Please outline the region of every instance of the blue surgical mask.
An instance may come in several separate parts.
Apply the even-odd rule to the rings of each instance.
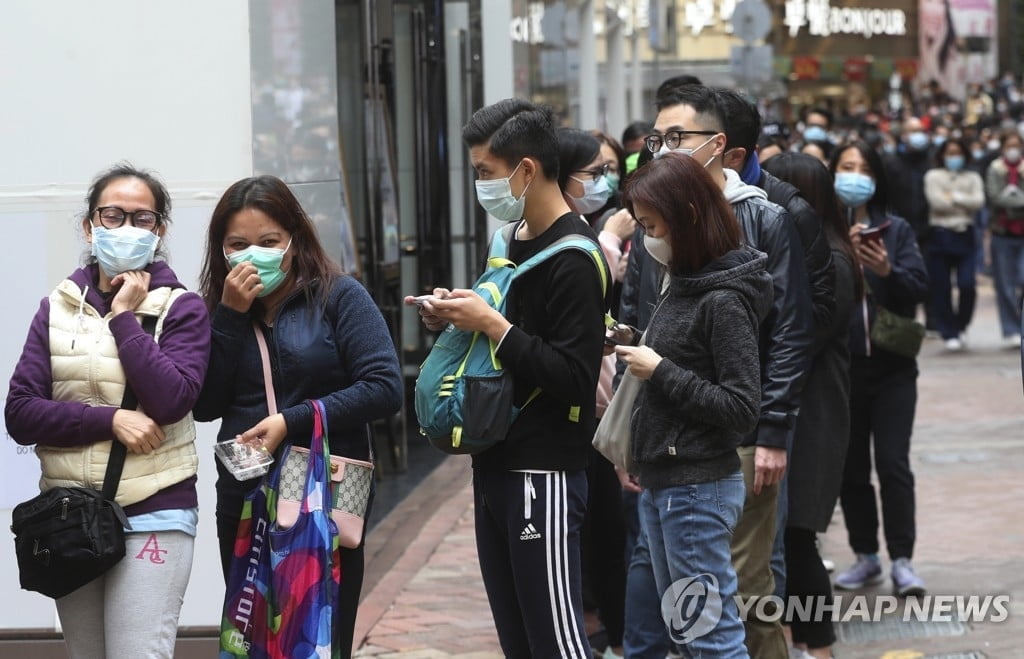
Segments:
[[[935,135],[932,140],[933,144],[937,147],[945,143],[947,138],[943,135]]]
[[[243,262],[249,261],[256,267],[260,280],[264,287],[262,291],[258,293],[256,297],[265,297],[277,289],[285,279],[287,275],[280,267],[285,254],[290,247],[291,239],[285,249],[264,247],[255,245],[251,245],[244,249],[225,255],[229,264],[232,268]]]
[[[479,180],[475,181],[477,199],[484,210],[499,220],[507,222],[517,221],[523,217],[525,205],[525,195],[529,186],[529,182],[517,199],[512,192],[510,181],[522,163],[522,160],[508,177],[490,180]]]
[[[620,182],[620,175],[617,173],[610,172],[605,176],[607,185],[611,193],[613,194],[618,191],[619,186]]]
[[[928,135],[922,131],[915,131],[908,134],[907,138],[907,142],[909,146],[915,149],[920,150],[927,148],[929,144]]]
[[[874,179],[864,174],[853,172],[840,172],[835,175],[835,190],[838,198],[845,205],[851,208],[857,208],[867,203],[875,195],[876,185]]]
[[[962,170],[965,163],[965,158],[962,156],[944,156],[944,164],[947,169],[954,172]]]
[[[111,230],[101,226],[92,227],[92,252],[104,273],[111,278],[124,272],[144,269],[153,261],[160,237],[151,231],[127,225]]]
[[[577,211],[582,214],[588,214],[598,210],[606,204],[610,195],[610,191],[605,177],[601,176],[597,180],[589,179],[584,180],[574,177],[569,177],[583,184],[584,193],[582,197],[576,197],[568,195]]]
[[[896,145],[892,143],[884,143],[882,147],[882,152],[887,155],[892,155],[896,153]]]
[[[971,155],[974,160],[980,160],[984,158],[986,154],[985,150],[979,149],[974,149],[971,151]]]
[[[828,140],[828,135],[826,130],[824,127],[817,125],[810,125],[804,131],[803,136],[805,141],[821,141],[823,142]]]

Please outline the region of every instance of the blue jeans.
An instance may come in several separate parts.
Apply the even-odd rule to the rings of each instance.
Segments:
[[[738,472],[717,481],[645,490],[640,496],[640,524],[647,541],[658,592],[663,595],[671,589],[675,596],[663,599],[663,616],[672,639],[680,645],[694,659],[748,657],[744,641],[744,630],[734,598],[737,591],[737,578],[731,562],[730,544],[733,531],[743,510],[745,489],[742,473]]]
[[[995,290],[1002,335],[1006,337],[1021,334],[1021,292],[1024,287],[1024,239],[997,235],[992,235],[990,247]]]
[[[632,514],[627,513],[627,544],[633,544],[628,563],[623,645],[626,659],[664,659],[672,647],[660,612],[660,593],[655,582],[650,553],[646,536],[640,528],[641,524],[638,515],[641,505],[641,496],[634,493],[624,493],[624,500],[627,504],[632,503]]]
[[[939,333],[943,339],[957,338],[968,326],[973,316],[976,298],[976,265],[975,232],[970,226],[965,232],[957,232],[935,226],[930,235],[926,258],[930,283],[930,298],[931,316]],[[957,309],[953,309],[951,279],[955,270],[958,294]]]

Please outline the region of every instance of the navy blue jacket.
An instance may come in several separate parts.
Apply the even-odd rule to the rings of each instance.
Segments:
[[[308,448],[312,432],[312,408],[303,401],[314,398],[322,400],[327,412],[330,453],[360,459],[369,458],[368,423],[399,411],[403,400],[403,387],[398,358],[385,321],[363,286],[352,277],[342,276],[334,280],[326,310],[309,303],[301,287],[280,305],[272,328],[263,328],[267,336],[278,410],[285,418],[288,430],[287,442]],[[219,304],[213,315],[210,364],[194,417],[201,422],[222,419],[217,441],[226,441],[250,428],[268,415],[261,359],[253,328],[254,313],[240,313]],[[218,461],[218,510],[237,516],[242,497],[258,483],[258,479],[239,483]]]

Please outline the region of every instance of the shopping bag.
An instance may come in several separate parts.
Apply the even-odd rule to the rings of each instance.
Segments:
[[[327,475],[327,436],[326,413],[321,401],[312,401],[314,425],[305,484],[305,493],[297,520],[287,529],[278,526],[275,514],[278,484],[283,461],[279,461],[253,494],[247,497],[246,508],[252,502],[247,536],[240,528],[230,575],[221,634],[221,658],[276,659],[341,659],[340,647],[334,640],[334,622],[341,576],[338,532],[330,514],[330,490]]]

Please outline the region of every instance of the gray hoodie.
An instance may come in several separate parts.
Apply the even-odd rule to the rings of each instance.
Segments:
[[[640,390],[632,421],[632,449],[643,487],[658,488],[716,480],[740,470],[740,463],[736,451],[744,435],[756,426],[760,412],[761,385],[758,340],[760,323],[770,309],[773,297],[772,279],[765,269],[766,255],[748,247],[730,252],[695,275],[673,276],[647,329],[646,344],[664,358]]]

